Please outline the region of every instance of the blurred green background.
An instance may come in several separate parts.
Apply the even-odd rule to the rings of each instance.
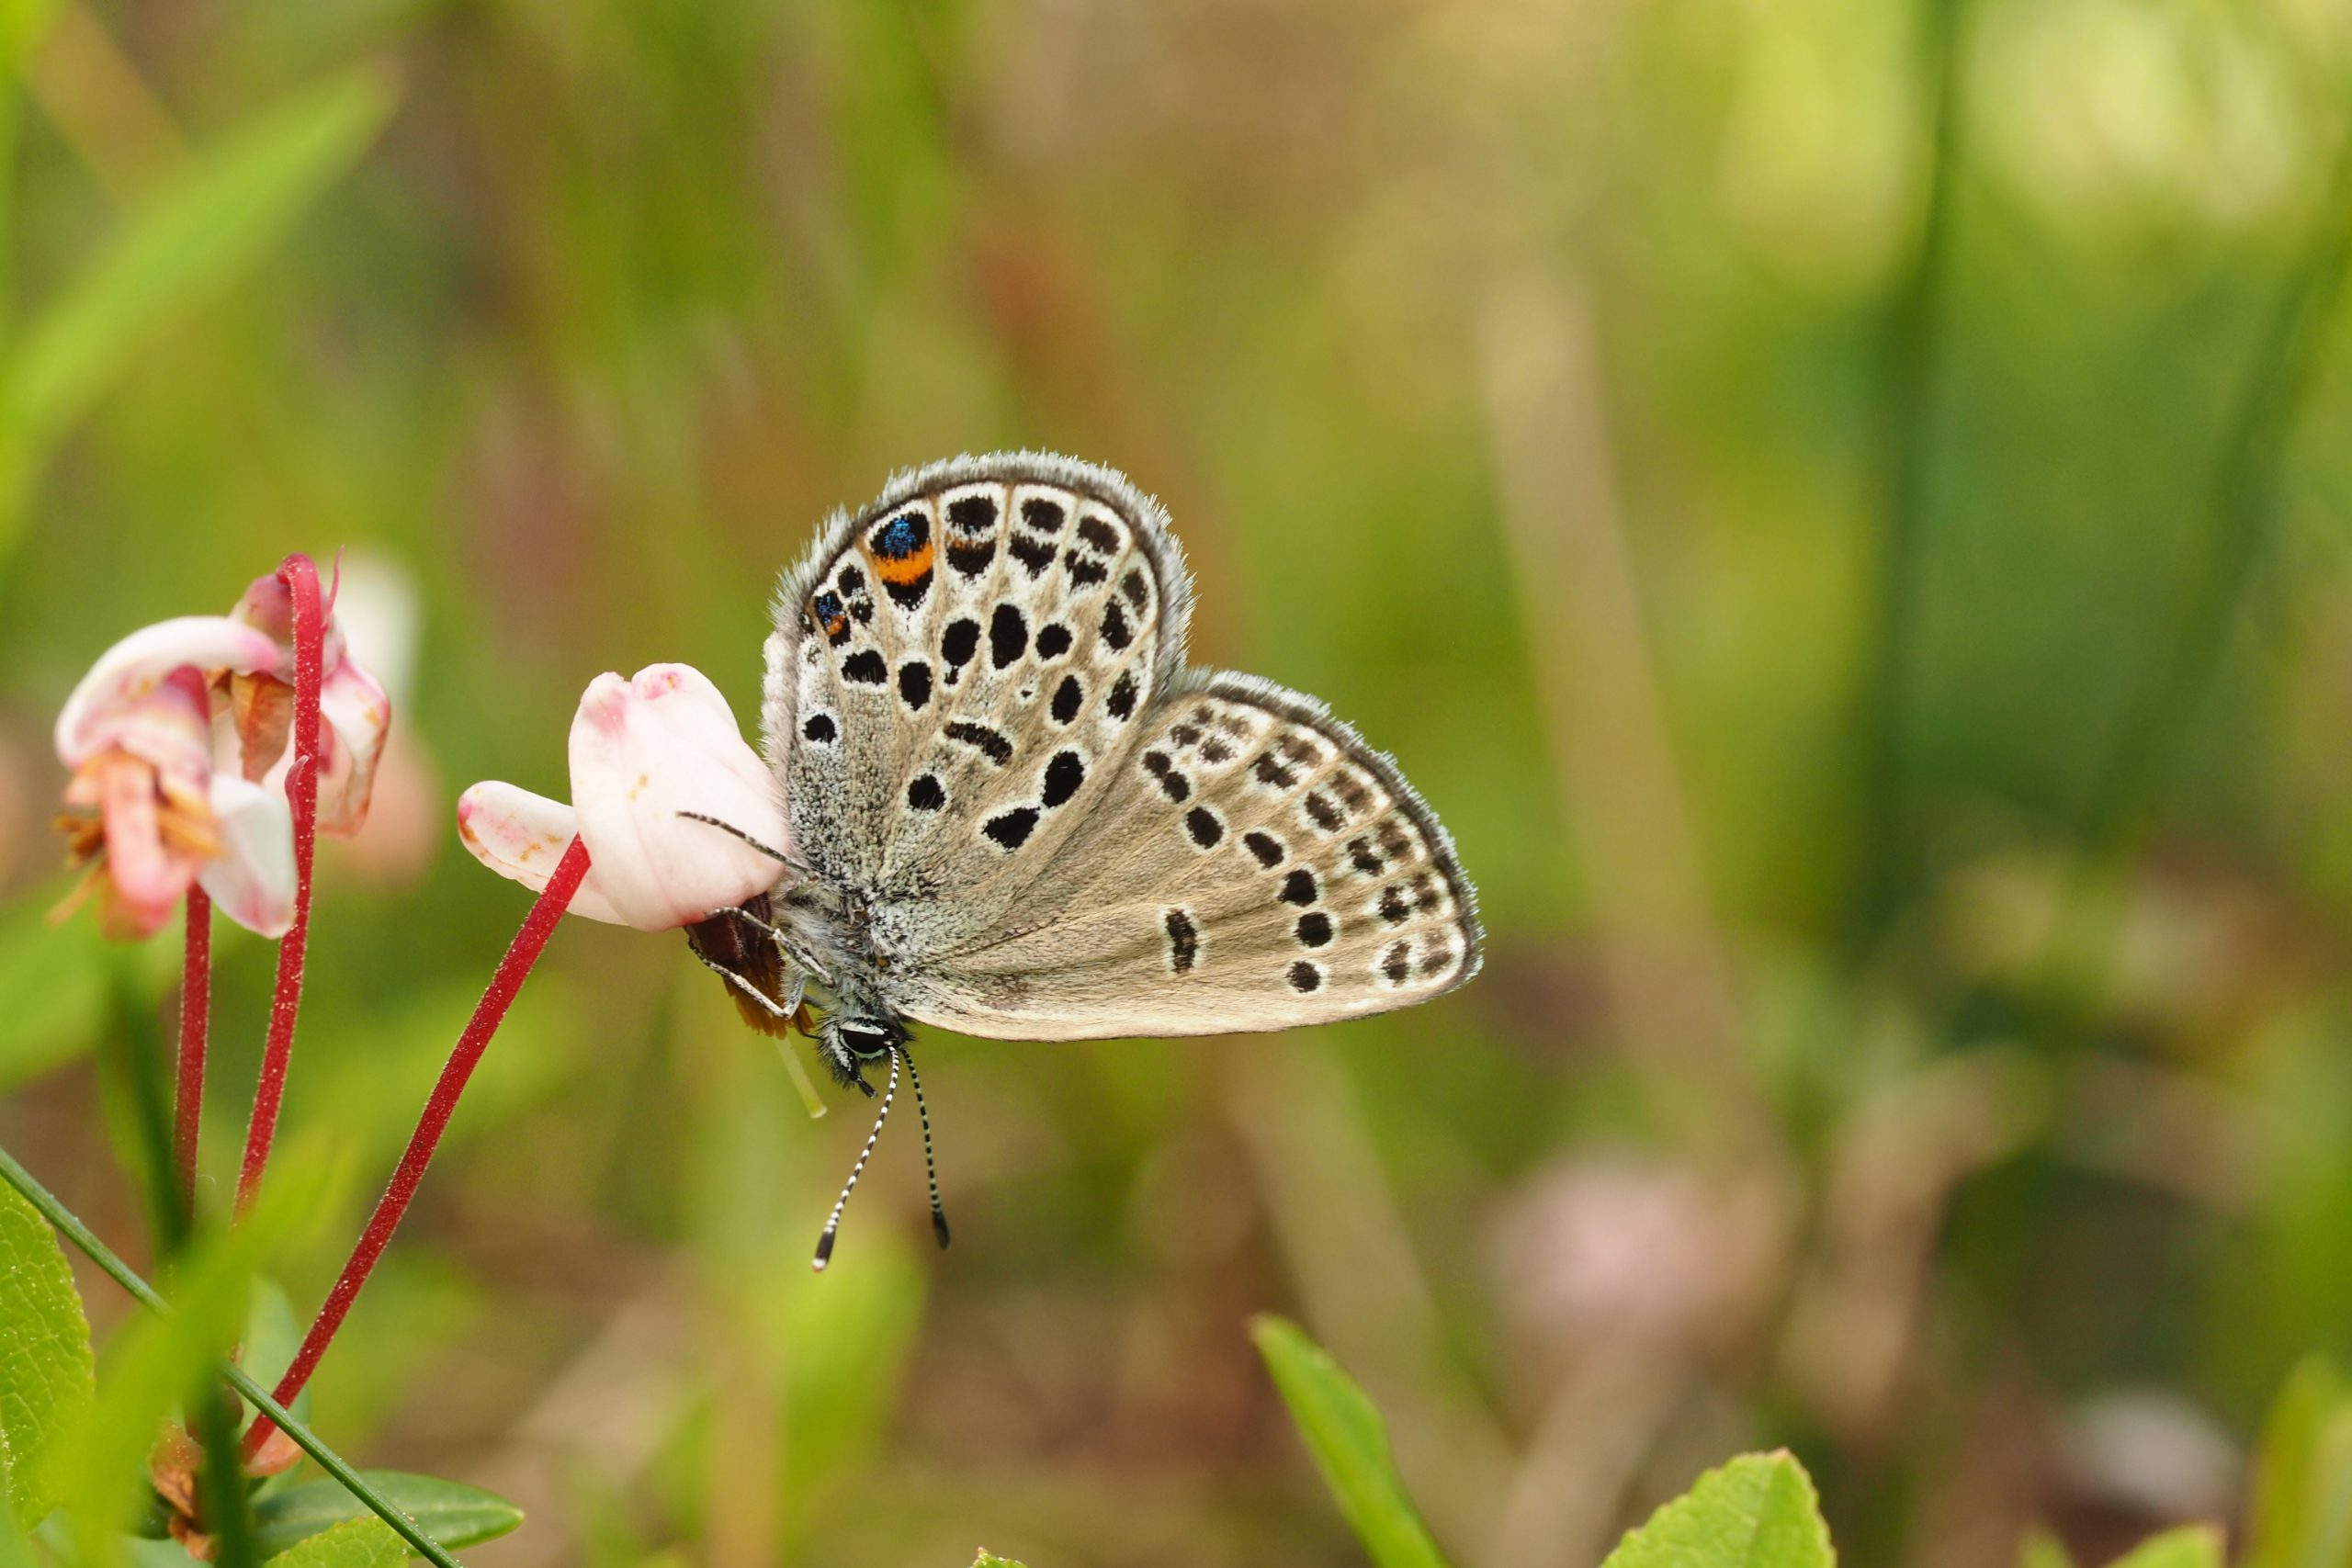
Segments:
[[[286,550],[345,551],[401,727],[368,832],[327,845],[286,1123],[343,1147],[334,1223],[288,1288],[314,1304],[526,900],[456,846],[455,793],[491,776],[560,795],[571,707],[596,671],[690,660],[752,715],[771,581],[823,514],[932,457],[1030,444],[1118,466],[1169,502],[1201,578],[1194,654],[1317,692],[1396,756],[1455,832],[1491,930],[1485,976],[1430,1008],[1284,1038],[1038,1046],[934,1042],[926,1055],[956,1248],[931,1251],[914,1140],[887,1142],[827,1277],[808,1248],[867,1123],[857,1101],[811,1122],[777,1060],[676,942],[570,921],[484,1067],[416,1209],[316,1383],[317,1427],[348,1455],[503,1490],[534,1516],[478,1563],[957,1564],[979,1543],[1041,1567],[1357,1562],[1246,1339],[1248,1313],[1293,1313],[1385,1406],[1412,1488],[1459,1564],[1581,1568],[1645,1509],[1736,1448],[1788,1443],[1812,1468],[1849,1562],[1991,1568],[2037,1520],[2093,1562],[2157,1523],[2231,1512],[2262,1408],[2304,1351],[2352,1352],[2352,346],[2332,312],[2352,234],[2352,12],[2335,0],[1220,0],[1177,6],[450,0],[21,0],[6,9],[0,346],[0,1137],[135,1259],[147,1256],[105,1073],[103,974],[86,917],[62,928],[50,718],[83,667],[139,623],[226,607]],[[263,1029],[273,953],[223,925],[208,1173],[223,1201]]]

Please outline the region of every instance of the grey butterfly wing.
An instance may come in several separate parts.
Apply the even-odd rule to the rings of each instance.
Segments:
[[[1114,471],[1046,455],[1022,453],[953,459],[900,477],[867,509],[836,516],[780,587],[768,649],[763,716],[771,761],[784,777],[797,851],[818,874],[870,912],[866,939],[888,966],[901,973],[999,923],[1110,790],[1158,696],[1182,669],[1190,580],[1159,508]]]
[[[1248,675],[1186,671],[1151,708],[1109,787],[1002,919],[886,981],[895,1007],[922,1021],[985,1037],[1042,1040],[1249,1032],[1366,1015],[1429,999],[1471,979],[1483,958],[1475,895],[1443,829],[1392,762],[1312,698]]]

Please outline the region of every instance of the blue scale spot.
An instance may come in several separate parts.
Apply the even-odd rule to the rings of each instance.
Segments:
[[[893,519],[874,537],[873,547],[876,555],[890,560],[903,559],[912,555],[922,547],[925,531],[919,516],[910,513]]]

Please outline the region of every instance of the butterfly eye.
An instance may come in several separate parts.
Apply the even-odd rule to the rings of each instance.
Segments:
[[[845,1047],[854,1055],[862,1059],[875,1059],[884,1056],[903,1041],[901,1032],[888,1025],[869,1020],[844,1020],[839,1026],[839,1037]]]

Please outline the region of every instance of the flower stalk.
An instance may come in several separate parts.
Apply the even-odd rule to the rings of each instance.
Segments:
[[[502,960],[437,1079],[415,1129],[366,1228],[273,1395],[279,1405],[290,1405],[317,1367],[412,1202],[473,1071],[590,869],[590,854],[582,840],[572,838]],[[249,1458],[262,1447],[274,1428],[266,1415],[256,1418],[244,1438],[244,1451]]]
[[[287,558],[277,574],[291,600],[295,672],[292,721],[293,759],[284,784],[292,818],[296,879],[293,923],[280,942],[278,968],[263,1060],[249,1126],[236,1199],[237,1213],[245,1214],[255,1198],[273,1142],[288,1067],[307,953],[318,808],[321,695],[323,679],[324,620],[315,564],[299,552]]]
[[[200,886],[191,886],[186,897],[184,960],[180,993],[179,1033],[175,1066],[173,1142],[174,1167],[181,1202],[191,1224],[195,1216],[201,1110],[209,1040],[211,968],[211,900]]]

